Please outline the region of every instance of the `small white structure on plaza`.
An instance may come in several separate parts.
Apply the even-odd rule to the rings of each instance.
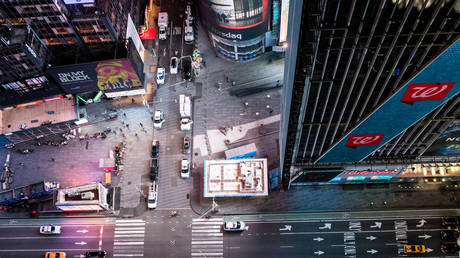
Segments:
[[[237,160],[204,160],[204,197],[234,197],[257,196],[268,196],[268,178],[267,159],[241,159]]]
[[[107,201],[108,190],[99,182],[95,182],[90,184],[79,186],[63,189],[59,189],[57,196],[56,207],[58,210],[69,211],[92,211],[107,210],[109,209],[109,205]]]

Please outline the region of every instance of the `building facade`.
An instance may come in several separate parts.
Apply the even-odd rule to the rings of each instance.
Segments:
[[[399,164],[401,168],[413,163],[424,163],[423,154],[436,139],[459,118],[460,108],[458,98],[460,80],[458,72],[460,68],[459,43],[460,6],[457,1],[364,1],[360,0],[346,1],[289,1],[289,20],[287,28],[287,44],[283,94],[280,145],[283,184],[286,189],[298,179],[327,182],[344,171],[347,166],[362,167],[383,166],[383,170],[390,164]],[[451,156],[435,156],[437,162],[449,163]],[[309,173],[323,176],[307,177]]]

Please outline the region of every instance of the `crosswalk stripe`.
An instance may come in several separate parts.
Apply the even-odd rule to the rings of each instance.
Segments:
[[[116,223],[118,222],[121,223],[137,222],[141,222],[145,223],[145,221],[141,219],[128,219],[118,220],[117,218]]]
[[[193,253],[190,255],[195,256],[203,256],[207,257],[212,256],[223,256],[223,252],[221,253],[207,253],[203,252],[201,253]]]
[[[199,222],[193,223],[196,225],[221,225],[224,223],[222,222],[213,221],[211,222]]]
[[[219,221],[223,221],[223,218],[215,218],[205,219],[201,219],[197,218],[199,219],[192,219],[193,222],[204,222]]]
[[[137,230],[117,231],[116,229],[115,234],[121,234],[119,235],[123,234],[138,233],[145,233],[145,231],[143,230]]]
[[[120,224],[116,224],[115,223],[116,227],[120,227],[135,226],[145,226],[145,223],[124,223]]]
[[[216,230],[202,229],[196,229],[198,230],[192,229],[192,233],[216,233],[220,232],[220,230]]]
[[[115,234],[114,237],[117,238],[142,238],[142,240],[145,236],[145,234],[123,234],[119,235]]]
[[[143,240],[142,242],[120,242],[116,241],[115,240],[114,245],[144,245],[144,244]]]
[[[224,242],[222,241],[192,241],[192,245],[195,244],[199,245],[204,244],[220,244]]]
[[[210,226],[195,226],[192,228],[197,229],[205,229],[212,228],[219,229],[222,227],[219,225],[212,225]]]
[[[130,227],[122,228],[118,227],[115,229],[119,231],[128,230],[145,230],[145,227]]]

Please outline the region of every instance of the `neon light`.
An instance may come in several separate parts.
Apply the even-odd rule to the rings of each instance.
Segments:
[[[58,96],[56,97],[44,99],[44,102],[47,102],[55,100],[61,99],[65,98],[62,96]]]

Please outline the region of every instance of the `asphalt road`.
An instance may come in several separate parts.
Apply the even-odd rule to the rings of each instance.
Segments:
[[[66,252],[67,257],[83,257],[84,253],[89,250],[106,250],[112,254],[114,227],[113,219],[64,219],[16,220],[2,220],[0,226],[0,257],[4,258],[13,257],[22,257],[26,258],[43,257],[45,252],[60,251]],[[40,235],[39,230],[40,225],[60,225],[62,232],[60,235]]]
[[[432,217],[426,218],[409,216],[401,218],[381,217],[358,219],[325,220],[319,219],[299,219],[292,221],[247,221],[248,230],[241,233],[224,233],[224,247],[225,257],[314,257],[318,256],[325,257],[459,257],[459,255],[443,256],[440,250],[441,241],[440,236],[441,226],[439,217]],[[417,245],[425,245],[427,253],[422,254],[405,254],[402,247],[406,244]]]

